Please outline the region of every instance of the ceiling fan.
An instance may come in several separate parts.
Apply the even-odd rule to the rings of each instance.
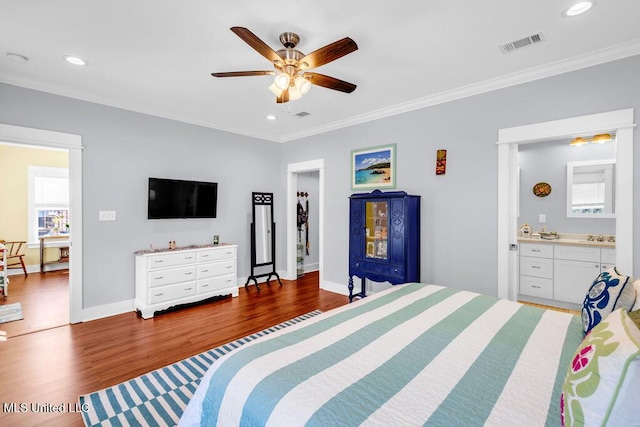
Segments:
[[[276,75],[274,82],[269,88],[276,96],[276,103],[282,103],[298,99],[309,91],[312,84],[347,93],[351,93],[356,89],[356,85],[327,75],[306,71],[319,67],[342,57],[358,49],[357,45],[351,38],[347,37],[325,46],[306,55],[295,48],[300,40],[299,36],[292,32],[284,32],[278,37],[284,48],[275,51],[245,27],[231,27],[232,31],[250,46],[273,64],[275,70],[222,72],[212,73],[213,77],[230,77]]]

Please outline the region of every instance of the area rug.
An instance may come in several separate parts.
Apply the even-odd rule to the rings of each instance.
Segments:
[[[260,337],[320,314],[320,309],[308,313],[259,332],[175,363],[120,384],[92,393],[80,396],[79,400],[84,423],[88,426],[176,426],[182,414],[207,369],[220,357],[241,346]]]
[[[0,305],[0,323],[4,323],[24,319],[22,311],[21,303],[14,303],[12,304]]]

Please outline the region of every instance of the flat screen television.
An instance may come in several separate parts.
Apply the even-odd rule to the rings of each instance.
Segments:
[[[216,218],[217,210],[217,183],[209,182],[191,181],[157,178],[149,178],[148,191],[148,219],[200,218]]]

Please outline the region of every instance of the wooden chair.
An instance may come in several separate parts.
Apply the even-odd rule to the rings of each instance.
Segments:
[[[0,240],[0,242],[6,246],[6,269],[13,268],[20,266],[23,271],[25,276],[29,275],[28,274],[23,258],[25,256],[23,252],[22,254],[23,245],[27,246],[26,245],[26,241],[17,241],[9,242]],[[4,268],[1,265],[0,268]]]

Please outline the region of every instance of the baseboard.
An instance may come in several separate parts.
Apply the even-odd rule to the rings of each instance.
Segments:
[[[319,263],[311,263],[309,264],[304,264],[304,272],[307,273],[317,271],[319,270]]]
[[[340,294],[348,296],[349,295],[348,288],[346,284],[328,281],[324,280],[321,284],[320,287],[321,289]]]
[[[84,322],[130,312],[134,310],[134,299],[93,307],[83,309],[81,314],[82,322]]]
[[[45,264],[45,272],[52,271],[60,270],[64,270],[69,268],[69,263],[60,263],[56,264]],[[7,276],[16,275],[23,275],[24,273],[21,267],[16,268],[14,267],[7,270]],[[26,265],[27,273],[40,273],[40,265]]]

